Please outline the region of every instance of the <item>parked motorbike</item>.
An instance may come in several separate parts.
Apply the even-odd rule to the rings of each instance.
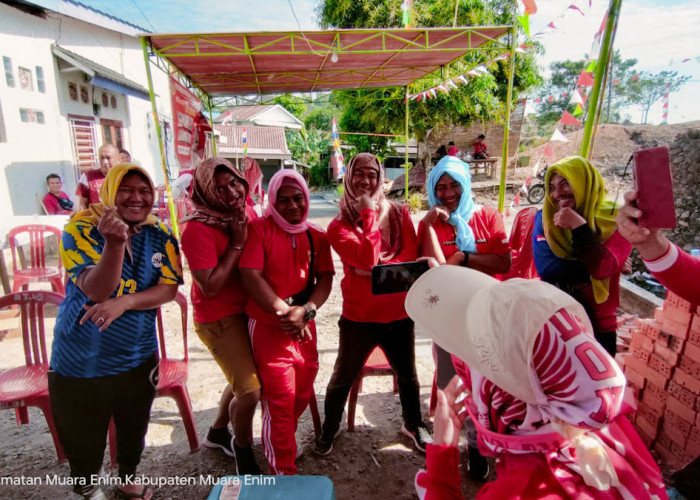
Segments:
[[[521,192],[527,199],[530,204],[539,204],[544,199],[545,193],[544,177],[549,166],[545,162],[545,167],[536,174],[535,178],[529,178],[524,188],[521,188]]]

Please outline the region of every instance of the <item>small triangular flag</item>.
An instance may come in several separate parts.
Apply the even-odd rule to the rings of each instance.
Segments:
[[[573,114],[574,117],[578,116],[583,113],[583,110],[579,103],[577,104],[572,114]]]
[[[536,0],[522,0],[522,1],[524,5],[526,14],[535,14],[537,11],[537,7],[535,1]]]
[[[596,60],[594,59],[588,63],[585,69],[585,71],[589,73],[593,73],[595,69],[596,65]]]
[[[547,157],[552,158],[553,156],[553,145],[550,143],[548,143],[543,152],[543,155]]]
[[[594,85],[594,81],[591,75],[584,70],[583,70],[580,75],[578,80],[577,83],[578,86],[592,86]]]
[[[575,90],[572,94],[571,98],[569,102],[571,104],[579,104],[583,103],[583,99],[581,95],[578,91],[579,90]]]
[[[517,16],[518,21],[522,27],[525,33],[528,38],[530,37],[529,16],[527,12],[524,16]]]
[[[562,117],[559,122],[564,125],[580,125],[583,123],[578,120],[570,113],[567,111],[565,111]]]
[[[569,140],[557,129],[556,128],[550,140],[550,142],[569,142]]]

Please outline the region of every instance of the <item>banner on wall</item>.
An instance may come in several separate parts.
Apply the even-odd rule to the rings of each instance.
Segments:
[[[197,162],[204,158],[206,141],[206,132],[213,129],[202,112],[202,104],[196,96],[171,76],[170,81],[174,131],[174,138],[173,136],[175,154],[181,170],[193,169]]]

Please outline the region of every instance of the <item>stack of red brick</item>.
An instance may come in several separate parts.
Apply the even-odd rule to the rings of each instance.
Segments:
[[[665,463],[674,469],[678,469],[700,455],[700,314],[694,305],[669,292],[662,308],[657,308],[654,319],[637,319],[637,327],[632,333],[629,346],[629,352],[624,361],[624,369],[629,385],[634,392],[638,407],[635,414],[630,415],[630,420],[636,427],[641,438],[650,449],[654,449]]]

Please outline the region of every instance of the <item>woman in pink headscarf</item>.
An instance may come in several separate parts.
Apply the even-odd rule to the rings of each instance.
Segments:
[[[244,175],[249,187],[249,198],[253,203],[262,205],[264,198],[264,193],[262,185],[263,178],[263,174],[259,165],[256,160],[248,156],[243,159]]]
[[[315,321],[316,311],[327,299],[331,289],[334,271],[330,248],[325,231],[308,222],[309,194],[306,183],[302,176],[293,170],[285,169],[277,172],[269,182],[269,203],[264,217],[251,222],[248,227],[248,238],[239,262],[239,268],[249,296],[246,311],[249,317],[249,331],[254,357],[262,384],[263,429],[262,434],[264,452],[273,474],[295,474],[297,450],[295,435],[298,419],[307,405],[318,368]]]

